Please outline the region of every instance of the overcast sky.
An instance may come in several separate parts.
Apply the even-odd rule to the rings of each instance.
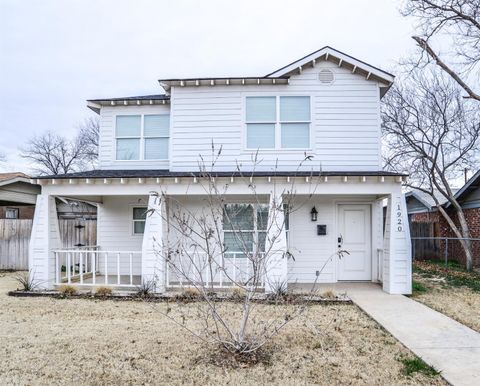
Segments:
[[[50,130],[66,135],[73,135],[78,124],[93,113],[87,109],[85,100],[91,98],[141,95],[163,92],[156,81],[160,78],[210,76],[263,75],[324,46],[329,45],[376,66],[389,70],[403,56],[413,49],[412,22],[399,16],[400,0],[299,0],[293,1],[271,0],[178,0],[164,1],[82,0],[35,1],[0,0],[0,150],[8,159],[2,170],[29,170],[25,161],[18,157],[18,148],[34,135]]]

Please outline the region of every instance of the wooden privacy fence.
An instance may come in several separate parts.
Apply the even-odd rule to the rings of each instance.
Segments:
[[[33,220],[0,219],[0,269],[28,270],[28,252]],[[69,248],[87,245],[96,245],[97,239],[97,220],[67,219],[60,219],[59,224],[60,234],[62,242],[62,248]]]
[[[33,219],[32,220],[0,219],[0,269],[8,269],[23,270],[28,269],[28,251]]]

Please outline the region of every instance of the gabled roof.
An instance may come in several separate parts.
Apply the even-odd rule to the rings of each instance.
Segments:
[[[87,100],[87,107],[98,114],[99,114],[102,106],[129,105],[152,105],[165,104],[170,102],[170,96],[165,94],[156,94],[154,95],[133,96],[127,97],[121,97],[107,98],[93,99]]]
[[[480,188],[480,170],[479,169],[469,180],[457,191],[454,196],[456,200],[460,200],[474,190]],[[452,204],[448,201],[445,206],[447,208]]]
[[[10,173],[0,173],[0,186],[8,185],[17,182],[31,183],[30,178],[29,176],[21,172],[12,172]]]
[[[381,96],[383,96],[394,81],[394,75],[328,46],[326,46],[318,50],[295,61],[273,72],[263,76],[251,77],[220,77],[164,79],[159,80],[161,86],[168,92],[172,86],[206,86],[240,84],[287,84],[291,75],[301,73],[304,68],[309,67],[314,67],[317,61],[324,60],[331,61],[341,67],[349,68],[352,72],[364,75],[367,79],[376,80],[382,84],[381,91]]]
[[[373,77],[389,86],[394,80],[394,75],[353,57],[340,51],[328,46],[326,46],[305,56],[265,76],[270,77],[276,77],[289,76],[293,74],[301,72],[303,67],[310,66],[314,66],[317,60],[329,60],[335,62],[340,66],[345,65],[350,66],[352,70],[364,72],[369,79]]]
[[[405,193],[405,198],[413,197],[423,204],[427,210],[434,210],[437,206],[437,205],[434,199],[431,195],[419,190],[413,190]],[[441,205],[445,205],[449,203],[446,197],[438,191],[434,191],[433,194],[437,199]],[[453,189],[454,193],[457,189]]]

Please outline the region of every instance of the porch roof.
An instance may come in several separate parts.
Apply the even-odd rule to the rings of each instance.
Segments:
[[[167,170],[157,169],[129,170],[102,170],[98,169],[88,171],[55,175],[37,176],[36,179],[61,179],[100,178],[165,178],[198,177],[206,174],[202,172],[175,172]],[[405,177],[409,174],[378,170],[380,171],[241,171],[225,171],[209,173],[214,177],[286,177],[331,176],[356,176],[360,177],[379,176]]]

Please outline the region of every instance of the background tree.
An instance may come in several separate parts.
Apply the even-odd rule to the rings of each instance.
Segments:
[[[38,173],[43,175],[48,174],[55,175],[80,171],[93,168],[95,167],[98,156],[99,120],[95,118],[88,118],[78,128],[77,134],[72,140],[52,132],[48,132],[30,139],[24,147],[20,149],[22,157],[33,162],[33,170]]]
[[[447,76],[434,71],[425,72],[418,69],[410,73],[409,77],[398,81],[384,98],[382,109],[382,126],[386,149],[385,160],[388,168],[397,171],[406,171],[411,175],[406,185],[430,195],[436,204],[439,211],[458,238],[470,238],[470,233],[462,207],[455,198],[451,183],[462,176],[465,168],[474,169],[479,166],[479,151],[480,119],[477,103],[466,101],[462,96],[463,90]],[[471,243],[467,240],[459,240],[465,252],[467,269],[472,270],[472,258]],[[445,211],[444,207],[440,205],[439,195],[445,197],[452,206],[459,224],[455,223],[455,217]]]
[[[417,35],[413,37],[420,49],[420,55],[409,62],[416,67],[420,67],[432,62],[457,83],[467,94],[469,98],[480,101],[480,93],[474,90],[478,87],[478,74],[480,62],[480,0],[407,0],[402,10],[403,16],[411,16],[417,20]]]
[[[98,157],[99,139],[100,123],[99,119],[96,115],[95,117],[90,117],[85,119],[83,123],[79,127],[79,135],[82,141],[86,147],[86,153],[91,161],[95,161]]]

